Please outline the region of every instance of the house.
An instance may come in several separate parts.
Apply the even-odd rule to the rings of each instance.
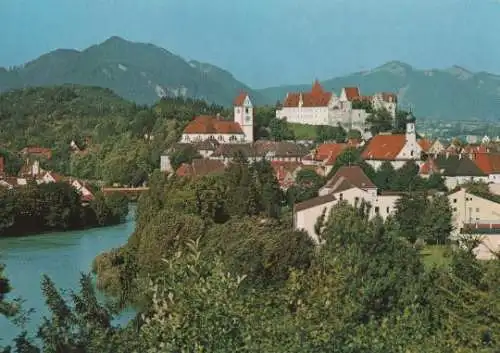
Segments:
[[[23,178],[35,178],[44,173],[44,171],[40,166],[40,162],[37,160],[31,160],[27,158],[24,163],[19,172],[19,176]]]
[[[224,172],[226,165],[222,162],[217,160],[203,159],[195,159],[190,163],[185,163],[180,166],[176,171],[176,175],[180,177],[189,177],[193,178],[200,177],[211,174]]]
[[[317,234],[315,234],[314,227],[318,219],[325,210],[326,220],[333,206],[342,201],[345,201],[352,205],[356,205],[363,201],[367,202],[370,206],[370,217],[381,216],[384,220],[390,215],[394,213],[396,202],[400,197],[401,193],[387,193],[379,192],[374,183],[370,180],[359,166],[343,166],[336,173],[319,192],[319,196],[315,198],[299,203],[294,206],[294,228],[306,231],[317,243],[319,240]]]
[[[276,119],[285,119],[289,122],[313,125],[320,125],[341,126],[347,130],[357,130],[363,133],[366,128],[366,118],[369,116],[365,109],[359,109],[354,106],[356,102],[368,102],[373,108],[378,109],[385,108],[395,117],[397,98],[395,94],[389,93],[378,93],[373,96],[361,96],[359,88],[355,87],[344,87],[338,96],[333,92],[329,92],[323,89],[320,83],[316,80],[313,84],[310,92],[289,92],[285,97],[281,108],[276,110]]]
[[[377,191],[377,188],[374,183],[370,180],[359,166],[342,166],[335,174],[319,191],[319,196],[323,196],[330,193],[335,193],[347,189],[354,187],[368,192],[375,195]]]
[[[94,195],[92,191],[91,192],[91,187],[86,183],[78,180],[76,179],[72,179],[70,183],[77,191],[81,196],[82,203],[83,202],[89,202],[93,200],[94,199]]]
[[[384,161],[390,161],[394,168],[397,169],[401,168],[407,161],[414,161],[421,162],[422,148],[418,142],[416,137],[415,126],[415,121],[414,117],[410,115],[407,119],[405,134],[380,134],[373,137],[367,144],[361,156],[363,159],[375,169],[379,169]]]
[[[26,158],[31,157],[38,158],[51,159],[52,155],[52,153],[51,149],[36,146],[32,146],[30,147],[26,147],[21,150],[21,154]]]
[[[446,148],[450,145],[449,144],[444,142],[439,139],[436,139],[429,148],[427,152],[429,154],[437,154],[445,152]]]
[[[419,174],[425,178],[435,173],[439,173],[444,177],[446,187],[451,190],[458,186],[471,182],[488,182],[488,175],[479,168],[475,162],[468,157],[468,155],[459,153],[459,154],[454,155],[448,153],[430,157],[420,168]]]
[[[349,145],[345,143],[324,143],[317,146],[314,150],[304,157],[302,161],[304,165],[316,165],[324,167],[324,175],[328,174],[334,165],[337,158]]]
[[[474,162],[482,172],[488,176],[488,183],[500,184],[500,153],[472,153],[471,156]]]
[[[306,146],[292,142],[284,141],[272,141],[260,140],[253,143],[237,144],[220,144],[208,158],[225,161],[230,161],[236,154],[240,154],[251,162],[264,159],[270,161],[295,162],[301,162],[302,158],[307,155],[309,151]]]
[[[429,140],[425,138],[422,138],[417,141],[421,148],[423,153],[428,154],[430,150],[433,145],[432,141]]]
[[[476,256],[481,259],[489,259],[493,258],[491,250],[496,251],[500,250],[500,203],[467,192],[463,187],[448,194],[449,201],[453,211],[453,216],[454,236],[459,236],[460,234],[467,233],[481,236],[482,243],[475,249]]]
[[[255,152],[256,156],[263,158],[269,161],[297,162],[301,162],[303,157],[307,155],[309,151],[307,147],[303,145],[288,141],[272,141],[260,140],[253,143],[253,148]]]
[[[14,177],[3,177],[0,181],[0,186],[8,189],[12,189],[17,187],[24,186],[28,184],[28,179],[24,178]]]
[[[292,162],[272,161],[271,164],[273,168],[275,176],[282,190],[286,190],[295,184],[297,171],[301,169],[300,168],[301,164],[297,162]]]
[[[48,171],[47,171],[36,181],[39,183],[49,183],[60,182],[64,180],[64,177],[54,172]]]

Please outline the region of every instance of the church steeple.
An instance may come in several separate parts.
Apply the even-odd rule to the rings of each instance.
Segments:
[[[323,88],[317,79],[316,79],[313,84],[311,92],[314,95],[322,94],[324,92],[323,89]]]

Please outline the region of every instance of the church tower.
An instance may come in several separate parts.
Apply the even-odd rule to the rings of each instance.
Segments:
[[[240,125],[245,135],[245,142],[250,143],[254,141],[253,135],[253,128],[254,130],[253,121],[253,105],[248,94],[243,92],[234,100],[234,121]]]

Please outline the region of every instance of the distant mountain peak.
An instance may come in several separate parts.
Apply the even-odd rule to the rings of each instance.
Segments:
[[[131,43],[131,42],[119,36],[111,36],[103,42],[103,44],[109,42],[109,43],[118,42],[122,42]]]
[[[382,71],[389,72],[393,74],[399,75],[403,76],[412,71],[413,71],[413,67],[410,65],[406,63],[399,61],[395,60],[386,63],[370,71],[373,72]]]
[[[462,67],[457,65],[453,65],[451,68],[444,70],[447,72],[460,79],[469,79],[473,77],[474,77],[474,73]]]

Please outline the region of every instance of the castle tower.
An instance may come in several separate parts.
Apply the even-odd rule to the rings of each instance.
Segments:
[[[249,143],[254,141],[254,137],[253,129],[254,131],[253,120],[253,105],[248,94],[243,92],[234,100],[234,121],[238,123],[241,127],[245,135],[245,142]]]

